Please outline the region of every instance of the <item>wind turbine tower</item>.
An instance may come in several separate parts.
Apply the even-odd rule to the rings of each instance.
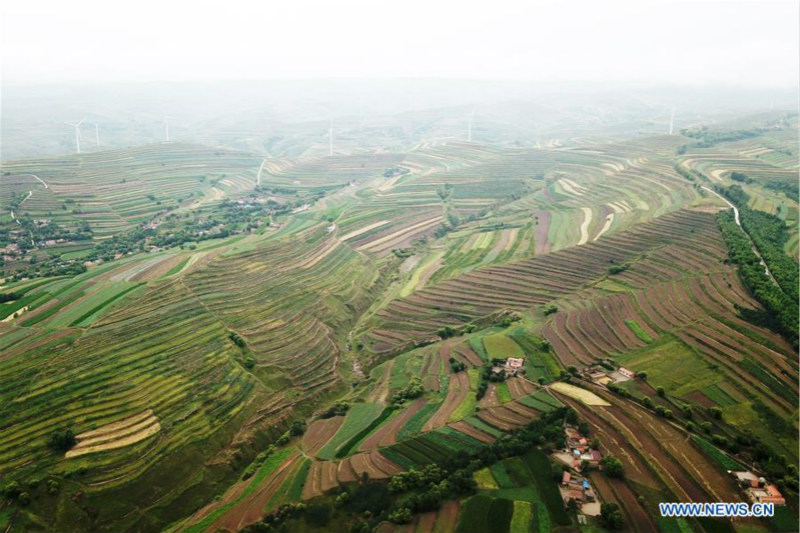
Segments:
[[[468,141],[471,142],[472,140],[472,126],[473,122],[474,110],[470,113],[469,119],[468,130]]]
[[[94,127],[95,125],[96,142],[96,146],[100,146],[99,127],[99,123],[93,123]]]
[[[670,120],[669,131],[669,135],[673,135],[674,117],[674,108],[671,109]]]
[[[80,146],[80,142],[82,138],[80,130],[80,125],[84,122],[85,118],[74,124],[68,123],[65,124],[72,126],[74,128],[75,132],[76,149],[76,153],[81,153]]]
[[[329,138],[329,156],[333,156],[333,129],[332,120],[331,122],[328,134]]]
[[[165,133],[165,142],[170,142],[169,131],[169,121],[168,123],[169,118],[166,114],[164,117]]]

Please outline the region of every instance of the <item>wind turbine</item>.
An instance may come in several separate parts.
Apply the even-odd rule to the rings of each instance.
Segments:
[[[165,142],[170,142],[169,131],[169,121],[168,123],[169,118],[166,114],[164,117],[164,121],[163,121],[165,128]]]
[[[95,126],[96,142],[96,146],[100,146],[99,127],[99,123],[90,123],[93,124]]]
[[[474,109],[473,109],[469,116],[468,133],[468,141],[471,142],[472,140],[472,128],[474,112],[475,112]]]
[[[85,117],[78,122],[74,124],[68,123],[64,123],[73,127],[74,127],[75,131],[76,149],[76,153],[81,153],[80,146],[80,141],[82,138],[80,130],[80,125],[85,121]]]
[[[329,156],[333,156],[333,122],[331,121],[328,133],[329,139]]]

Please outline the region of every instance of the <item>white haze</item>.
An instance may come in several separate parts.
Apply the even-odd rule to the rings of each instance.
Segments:
[[[342,78],[439,78],[523,80],[537,82],[628,82],[683,85],[795,87],[798,79],[798,2],[589,1],[517,2],[495,0],[472,3],[465,1],[408,0],[390,2],[343,0],[240,1],[206,2],[195,0],[166,1],[3,0],[2,68],[3,84],[92,82]]]

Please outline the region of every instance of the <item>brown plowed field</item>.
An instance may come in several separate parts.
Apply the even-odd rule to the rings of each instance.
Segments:
[[[448,393],[444,401],[439,408],[427,422],[423,428],[424,432],[431,431],[445,425],[452,413],[467,396],[470,392],[470,387],[469,378],[467,372],[459,372],[450,376]]]
[[[337,416],[326,419],[319,419],[312,422],[308,427],[302,439],[302,446],[308,455],[314,456],[340,428],[345,418],[344,416]]]
[[[419,398],[401,413],[382,425],[382,426],[371,434],[359,447],[359,451],[366,451],[393,444],[396,442],[396,432],[415,414],[425,405],[426,401],[424,398]]]
[[[496,440],[494,436],[484,432],[465,421],[462,420],[448,425],[452,428],[458,431],[474,438],[484,443],[491,443]]]

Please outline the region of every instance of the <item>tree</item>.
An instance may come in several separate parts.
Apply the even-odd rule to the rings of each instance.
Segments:
[[[53,495],[59,494],[58,493],[60,489],[60,485],[59,481],[51,479],[47,481],[46,486],[47,484],[47,490],[48,494]]]
[[[406,524],[411,522],[412,518],[412,513],[410,509],[406,507],[402,507],[394,511],[388,515],[388,520],[396,524]]]
[[[78,442],[73,432],[70,428],[54,431],[50,436],[48,444],[55,452],[65,452],[72,448]]]
[[[12,481],[5,485],[3,490],[3,494],[6,498],[11,499],[15,499],[22,493],[20,484],[16,481]]]
[[[714,419],[721,420],[723,415],[722,410],[718,407],[710,407],[708,411],[709,413]]]
[[[621,461],[612,455],[605,455],[600,461],[600,465],[605,473],[610,477],[616,478],[620,478],[624,477],[624,470]]]
[[[327,525],[330,519],[331,508],[325,505],[309,505],[306,510],[306,521],[311,525],[319,527]]]
[[[603,503],[601,506],[601,522],[608,528],[615,531],[621,529],[624,525],[624,519],[619,507],[616,503]]]
[[[664,387],[660,386],[657,386],[656,388],[656,392],[658,396],[663,397],[665,397],[665,391]]]

